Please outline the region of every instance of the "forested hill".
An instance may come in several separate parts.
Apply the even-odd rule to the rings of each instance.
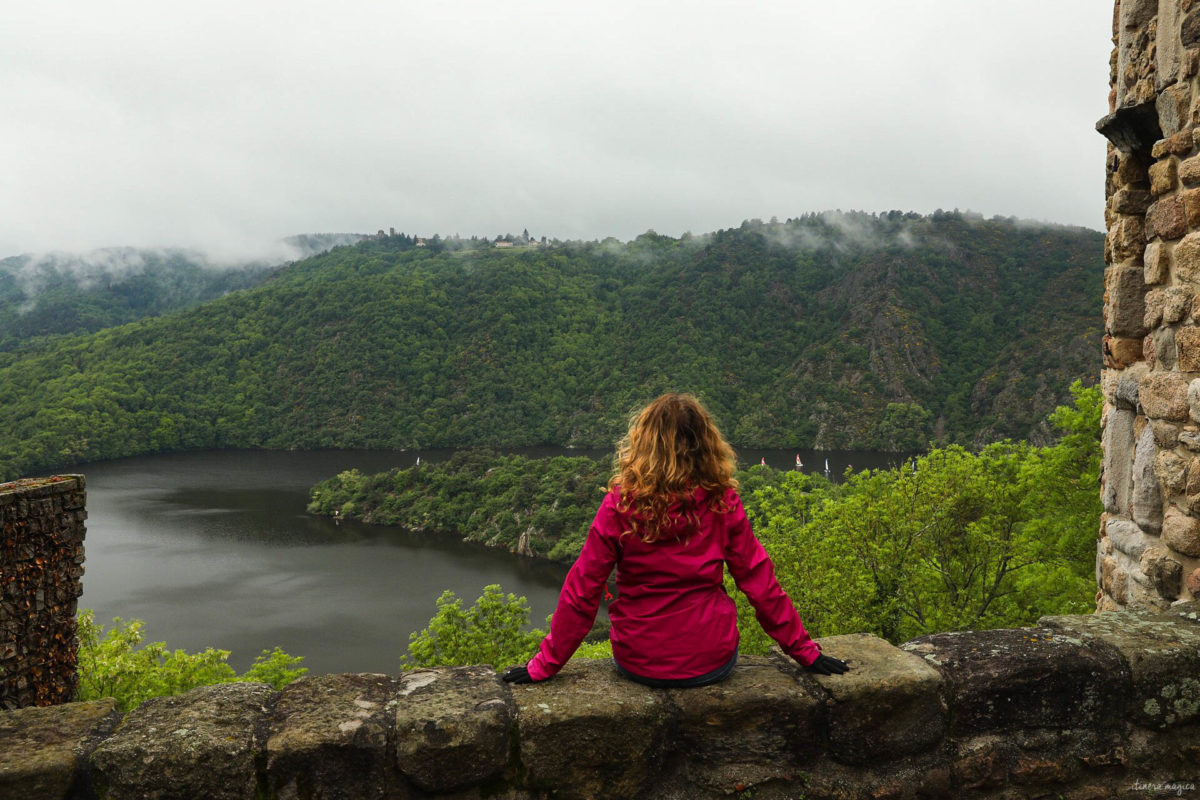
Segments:
[[[275,256],[244,260],[216,260],[196,250],[174,249],[105,248],[83,253],[56,253],[28,254],[0,259],[0,350],[9,350],[25,345],[31,339],[66,334],[85,333],[194,306],[234,291],[263,284],[280,265],[365,238],[355,234],[308,234],[284,239]]]
[[[16,256],[0,260],[0,351],[21,347],[33,339],[64,334],[86,333],[195,305],[265,281],[274,265],[262,262],[213,268],[201,254],[184,250],[140,250],[132,248],[111,248],[80,255],[53,254]]]
[[[708,402],[737,446],[897,449],[937,439],[975,443],[1006,437],[1043,439],[1042,419],[1066,398],[1070,382],[1097,374],[1102,280],[1102,233],[937,212],[932,218],[894,212],[885,215],[823,214],[674,239],[649,232],[634,240],[495,248],[486,240],[432,240],[424,247],[404,236],[372,238],[296,263],[257,288],[234,293],[182,312],[0,354],[0,478],[90,459],[198,447],[404,447],[553,444],[608,447],[624,428],[628,411],[667,388],[694,391]]]

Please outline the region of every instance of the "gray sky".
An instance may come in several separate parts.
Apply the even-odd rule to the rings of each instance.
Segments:
[[[833,208],[874,211],[960,209],[1102,228],[1104,141],[1092,126],[1105,113],[1113,4],[1107,0],[914,0],[793,0],[684,3],[680,0],[529,1],[208,0],[204,2],[8,2],[0,12],[0,257],[26,251],[177,244],[242,255],[290,233],[397,230],[424,235],[530,233],[562,238],[629,238],[651,228],[671,236]]]

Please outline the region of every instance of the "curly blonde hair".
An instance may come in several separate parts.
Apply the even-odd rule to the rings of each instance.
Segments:
[[[706,506],[717,512],[726,512],[725,495],[727,489],[736,489],[738,484],[733,475],[736,465],[736,454],[722,436],[711,415],[699,400],[691,394],[670,393],[660,396],[632,417],[628,432],[618,444],[614,473],[609,482],[609,489],[620,491],[619,510],[631,514],[632,529],[624,533],[636,533],[645,542],[657,541],[669,524],[669,508],[677,502],[692,526],[698,524],[698,510],[694,492],[698,487],[707,490]]]

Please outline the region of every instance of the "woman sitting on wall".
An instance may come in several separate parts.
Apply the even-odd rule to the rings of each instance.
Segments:
[[[747,595],[763,628],[793,658],[813,672],[838,675],[849,669],[844,661],[821,654],[776,578],[772,563],[752,531],[736,489],[734,453],[701,403],[689,394],[665,394],[637,414],[617,451],[617,469],[588,533],[582,552],[566,577],[548,634],[527,666],[510,668],[504,675],[506,682],[527,683],[551,679],[566,663],[591,628],[610,573],[616,566],[618,597],[610,606],[612,654],[618,670],[627,678],[654,687],[704,686],[726,678],[737,663],[738,632],[736,606],[722,585],[725,564],[739,589]]]

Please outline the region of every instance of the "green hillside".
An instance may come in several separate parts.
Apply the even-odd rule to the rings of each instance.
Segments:
[[[305,258],[341,245],[351,244],[365,238],[360,234],[329,233],[292,236],[282,241],[277,257],[252,260],[216,260],[196,250],[172,249],[105,248],[84,253],[60,253],[28,254],[0,259],[0,350],[16,349],[42,337],[93,332],[97,330],[195,306],[235,291],[263,284],[284,262]]]
[[[262,262],[214,267],[199,253],[182,250],[139,250],[132,248],[112,248],[81,255],[54,254],[34,256],[26,255],[0,259],[0,350],[11,350],[27,345],[31,340],[65,334],[86,333],[204,303],[234,291],[263,283],[269,276],[274,266]]]
[[[706,399],[734,443],[744,446],[899,449],[930,439],[975,444],[1004,437],[1046,440],[1041,420],[1066,398],[1068,384],[1098,372],[1103,234],[941,212],[929,217],[894,212],[885,215],[825,214],[672,239],[649,232],[628,243],[612,241],[498,249],[483,240],[434,240],[422,248],[410,237],[373,238],[293,264],[258,288],[240,291],[185,311],[0,354],[0,475],[6,477],[82,461],[140,453],[202,447],[406,447],[553,444],[610,447],[630,410],[665,389],[689,389]]]

